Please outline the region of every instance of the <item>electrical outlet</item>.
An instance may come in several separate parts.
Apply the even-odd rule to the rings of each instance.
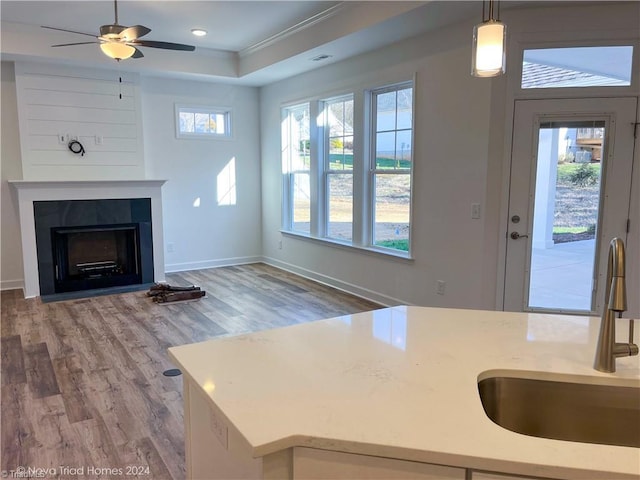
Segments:
[[[103,136],[101,135],[95,135],[95,145],[103,145]]]
[[[282,241],[281,239],[278,243],[278,249],[281,250],[282,250]]]
[[[174,243],[170,242],[168,243],[167,244],[167,253],[173,253],[174,251]]]
[[[444,295],[445,294],[445,290],[446,282],[442,280],[437,280],[436,293],[440,295]]]
[[[474,219],[480,219],[481,213],[480,204],[478,203],[474,203],[470,206],[472,207],[471,212],[471,218]]]
[[[58,139],[58,144],[62,145],[66,145],[68,143],[67,140],[67,134],[61,133],[60,133],[57,135]]]

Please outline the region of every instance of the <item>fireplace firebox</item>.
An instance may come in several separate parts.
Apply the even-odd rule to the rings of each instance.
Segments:
[[[98,290],[107,291],[112,288],[122,289],[128,286],[145,285],[154,282],[153,240],[150,198],[33,201],[35,225],[40,296],[52,296],[74,292]]]
[[[54,252],[55,292],[64,292],[138,284],[142,283],[140,259],[139,230],[137,223],[84,227],[52,228],[52,245]]]

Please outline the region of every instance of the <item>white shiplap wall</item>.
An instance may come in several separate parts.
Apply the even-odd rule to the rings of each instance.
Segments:
[[[99,70],[31,63],[16,63],[15,68],[23,175],[23,180],[117,180],[145,179],[145,171],[142,132],[139,79],[137,74],[119,71],[116,65],[113,70]],[[59,135],[69,135],[78,139],[85,149],[84,156],[72,153],[66,142],[59,142]]]

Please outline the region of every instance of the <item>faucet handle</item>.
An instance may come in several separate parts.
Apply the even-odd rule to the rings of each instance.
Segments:
[[[629,328],[628,349],[629,353],[627,354],[630,356],[635,356],[639,354],[639,349],[638,345],[634,344],[633,339],[634,341],[634,319],[629,319]]]

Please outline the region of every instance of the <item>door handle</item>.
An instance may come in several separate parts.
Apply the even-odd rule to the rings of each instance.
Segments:
[[[527,238],[530,236],[526,235],[522,235],[515,231],[510,234],[511,239],[516,240],[522,238]]]

